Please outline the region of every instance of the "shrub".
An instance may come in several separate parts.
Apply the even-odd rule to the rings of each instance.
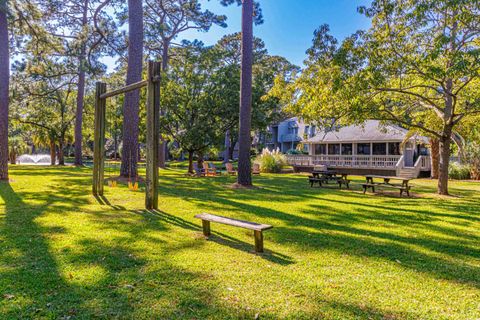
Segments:
[[[258,156],[256,158],[254,162],[259,164],[261,172],[270,173],[277,173],[281,172],[282,168],[287,165],[287,161],[285,155],[282,154],[278,149],[274,151],[270,151],[267,149],[263,149],[262,153]]]
[[[291,155],[306,155],[309,153],[303,150],[293,149],[291,149],[287,151],[286,154]]]
[[[471,142],[466,144],[465,151],[465,159],[468,164],[469,164],[470,168],[471,179],[480,180],[480,143],[476,142]]]
[[[219,157],[220,151],[217,147],[213,146],[212,147],[208,147],[210,148],[206,151],[206,154],[205,154],[208,160],[213,161],[217,161]]]
[[[461,163],[455,162],[451,162],[449,168],[449,177],[450,179],[459,180],[465,180],[470,179],[470,166],[459,164]]]

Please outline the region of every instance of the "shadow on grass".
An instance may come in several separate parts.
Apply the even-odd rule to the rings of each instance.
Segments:
[[[464,283],[480,288],[480,269],[467,261],[480,259],[480,251],[478,247],[479,235],[458,228],[457,221],[464,221],[470,225],[479,223],[480,199],[478,191],[452,187],[452,192],[463,194],[461,199],[445,200],[380,197],[374,197],[346,190],[330,189],[311,189],[301,177],[291,177],[279,176],[275,182],[271,177],[256,179],[256,184],[262,186],[262,189],[241,191],[236,194],[228,193],[222,185],[229,180],[196,180],[194,184],[173,182],[176,188],[162,187],[162,193],[194,202],[205,209],[214,211],[219,209],[257,217],[262,222],[273,224],[275,228],[271,230],[270,235],[278,244],[293,245],[303,249],[318,250],[332,250],[351,255],[381,258],[392,262],[401,261],[403,267],[443,279]],[[299,214],[289,212],[287,204],[273,209],[268,207],[268,203],[256,205],[250,201],[260,199],[267,199],[273,202],[291,202],[311,200],[311,204]],[[385,227],[389,226],[389,232],[372,230],[372,227]],[[281,221],[282,226],[275,226],[275,221]],[[422,187],[422,192],[430,189]],[[410,231],[405,236],[405,230]]]
[[[159,239],[147,237],[152,230],[168,233],[171,226],[195,232],[201,232],[201,227],[185,219],[160,211],[129,211],[120,206],[112,205],[107,198],[96,199],[109,208],[95,210],[88,208],[91,179],[87,171],[82,169],[54,169],[34,171],[37,177],[47,174],[55,177],[48,192],[17,192],[8,184],[0,184],[0,196],[5,202],[5,217],[0,216],[0,244],[2,268],[0,272],[0,296],[7,294],[15,297],[0,301],[0,314],[2,318],[134,318],[140,315],[145,318],[253,318],[253,311],[242,311],[224,304],[220,299],[216,280],[209,274],[182,269],[169,259],[169,255],[183,246],[162,241],[158,257],[146,257],[143,252],[130,245],[140,239],[153,246],[158,244]],[[210,179],[197,179],[163,176],[160,190],[162,194],[195,202],[201,208],[228,210],[267,222],[274,221],[278,223],[273,230],[268,231],[267,241],[277,243],[276,247],[297,246],[303,250],[318,251],[329,250],[354,256],[381,258],[396,264],[398,259],[404,268],[427,274],[436,277],[479,287],[480,269],[467,262],[465,258],[479,259],[478,236],[450,227],[435,225],[434,221],[449,220],[451,224],[459,220],[469,224],[478,223],[479,199],[471,190],[461,190],[468,196],[458,202],[440,201],[433,203],[427,199],[411,199],[373,198],[356,193],[333,189],[311,190],[303,177],[267,177],[255,178],[262,189],[239,191],[225,190],[225,184],[234,181],[228,178]],[[66,212],[76,211],[89,212],[88,223],[94,222],[94,232],[118,230],[121,235],[114,235],[111,242],[105,243],[95,238],[95,234],[81,238],[77,235],[75,246],[56,250],[52,244],[55,237],[71,237],[71,230],[63,224],[44,226],[37,219],[45,215],[54,214],[70,219]],[[304,318],[320,318],[324,309],[336,312],[339,318],[416,318],[411,314],[381,311],[368,306],[340,301],[312,301],[319,313],[305,314]],[[252,252],[253,243],[246,243],[216,231],[210,241],[246,252]],[[75,270],[101,269],[98,278],[88,284],[77,279]],[[293,263],[292,259],[280,253],[267,251],[263,258],[282,265]],[[303,202],[306,197],[312,201],[298,212],[290,212],[288,203]],[[134,223],[123,218],[131,216],[133,212],[144,218]],[[369,229],[371,225],[391,228],[391,232]],[[273,209],[265,207],[274,202],[282,203],[282,207]],[[444,237],[430,236],[422,231],[446,235]],[[26,170],[18,170],[20,178],[28,175]],[[278,318],[277,314],[267,314],[266,318]],[[250,202],[262,198],[259,206]],[[434,211],[423,208],[427,203]],[[204,242],[199,241],[194,246],[202,246]],[[110,209],[117,211],[112,216]],[[71,220],[68,225],[76,226]]]
[[[51,245],[56,237],[74,237],[69,228],[62,225],[45,226],[38,222],[38,218],[51,214],[64,215],[70,210],[68,217],[75,218],[71,211],[82,210],[78,203],[88,205],[87,198],[74,199],[76,194],[82,194],[84,190],[78,186],[77,178],[59,188],[42,193],[30,192],[16,192],[9,183],[0,183],[0,197],[4,202],[5,215],[0,215],[0,249],[2,253],[0,260],[0,318],[5,319],[34,318],[79,318],[83,319],[98,318],[134,318],[139,315],[145,318],[153,318],[157,317],[177,319],[200,317],[216,314],[231,314],[235,312],[221,305],[216,297],[216,289],[211,287],[207,288],[197,285],[206,275],[181,269],[169,262],[168,255],[163,255],[152,267],[151,262],[142,257],[143,252],[134,249],[129,245],[138,238],[141,228],[128,228],[130,233],[126,236],[116,236],[108,243],[95,239],[95,234],[59,249]],[[94,279],[86,280],[81,277],[90,277],[91,272],[97,272]],[[99,211],[97,217],[109,215],[107,211]],[[151,271],[143,270],[149,262]],[[166,244],[165,251],[174,250]],[[66,225],[75,225],[74,221],[68,221]]]
[[[200,226],[185,220],[179,217],[171,215],[165,212],[158,210],[150,210],[138,211],[131,211],[141,215],[147,215],[161,220],[166,223],[174,225],[178,227],[196,232],[200,234],[203,230]],[[213,234],[208,240],[222,245],[227,246],[244,252],[256,254],[253,247],[253,232],[252,235],[252,243],[247,243],[220,232],[215,231],[212,227]],[[256,255],[266,260],[282,265],[287,265],[295,262],[292,258],[277,252],[270,250],[266,248],[264,253]]]

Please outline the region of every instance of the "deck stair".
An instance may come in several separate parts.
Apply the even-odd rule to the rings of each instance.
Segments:
[[[398,177],[407,178],[418,178],[418,172],[415,167],[402,167],[404,168],[400,168],[397,174]]]

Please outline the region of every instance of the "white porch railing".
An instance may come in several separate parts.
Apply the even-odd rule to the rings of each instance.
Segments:
[[[366,155],[314,155],[316,156],[308,155],[287,155],[287,160],[290,165],[295,166],[308,166],[325,165],[329,167],[348,168],[362,168],[395,169],[401,157],[400,155],[374,155],[370,156]]]

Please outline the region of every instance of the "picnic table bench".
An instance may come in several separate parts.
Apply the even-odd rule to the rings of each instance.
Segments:
[[[347,174],[341,174],[341,176],[337,173],[338,172],[326,170],[328,171],[319,171],[315,170],[312,172],[312,176],[309,176],[309,181],[312,188],[316,182],[317,183],[318,183],[320,188],[321,187],[323,182],[327,184],[331,181],[338,183],[340,189],[344,184],[349,190],[349,185],[350,181]]]
[[[211,214],[205,213],[200,214],[196,215],[194,217],[202,220],[203,233],[205,237],[209,237],[211,234],[210,222],[214,222],[241,228],[252,230],[254,231],[255,245],[255,251],[260,253],[264,251],[263,238],[263,231],[274,228],[272,225],[262,224],[240,220],[230,218]]]
[[[381,187],[397,189],[400,191],[400,196],[402,196],[405,191],[409,197],[410,193],[411,186],[409,185],[409,181],[413,179],[407,178],[391,176],[365,175],[366,183],[362,184],[364,194],[370,188],[375,193],[375,187]],[[392,180],[396,180],[401,181],[401,184],[394,184],[389,182]],[[384,182],[374,182],[374,179],[382,179]]]

